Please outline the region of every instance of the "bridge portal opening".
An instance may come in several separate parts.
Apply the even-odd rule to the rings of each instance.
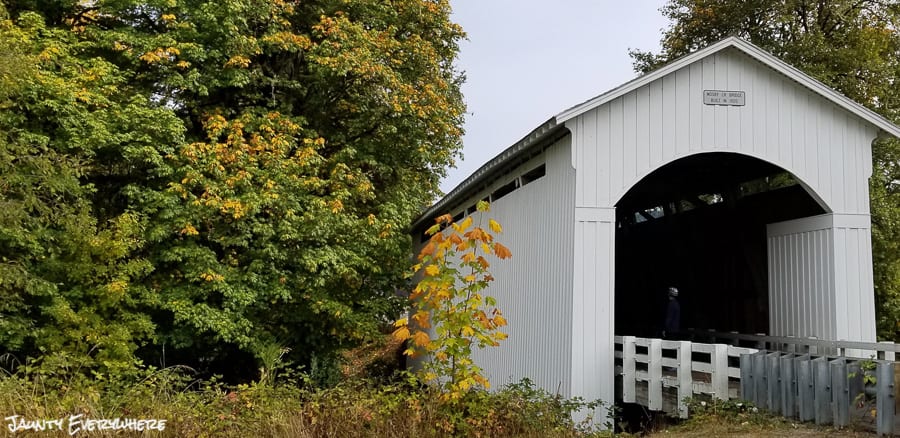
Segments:
[[[668,286],[678,287],[681,307],[681,327],[750,333],[766,333],[769,326],[766,224],[826,213],[823,208],[790,173],[779,167],[759,159],[735,153],[700,153],[677,160],[658,169],[633,186],[616,204],[615,329],[617,334],[658,337],[662,329]]]

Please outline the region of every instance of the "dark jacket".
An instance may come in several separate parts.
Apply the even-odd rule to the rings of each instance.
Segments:
[[[676,298],[670,298],[667,303],[665,320],[664,325],[664,330],[666,334],[672,334],[677,333],[680,329],[680,305]]]

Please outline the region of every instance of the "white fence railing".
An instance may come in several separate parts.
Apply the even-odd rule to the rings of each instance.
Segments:
[[[742,354],[756,353],[758,349],[721,344],[706,344],[687,341],[674,341],[650,338],[640,338],[632,336],[615,336],[616,358],[619,363],[615,371],[622,376],[622,393],[624,402],[633,403],[637,402],[638,383],[646,383],[648,409],[662,411],[664,388],[674,388],[677,394],[677,414],[683,418],[687,418],[688,412],[685,400],[696,394],[707,394],[722,400],[739,397],[737,385],[733,389],[729,384],[729,378],[740,379],[739,359]]]
[[[895,361],[898,353],[900,353],[900,345],[892,342],[868,342],[837,340],[824,340],[813,337],[771,336],[763,334],[745,334],[734,332],[723,332],[712,330],[687,329],[681,334],[690,337],[694,340],[713,343],[742,344],[761,350],[780,351],[788,353],[829,355],[881,360]]]

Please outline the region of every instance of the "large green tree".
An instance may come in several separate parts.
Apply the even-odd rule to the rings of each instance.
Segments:
[[[109,135],[109,146],[94,146],[84,157],[91,172],[74,178],[86,191],[83,205],[71,207],[103,226],[120,217],[135,218],[136,243],[123,253],[122,263],[147,263],[126,283],[141,287],[143,313],[152,323],[152,341],[141,353],[153,358],[166,346],[204,360],[229,360],[228,351],[263,357],[286,346],[297,364],[308,364],[373,336],[397,309],[395,291],[402,286],[411,246],[405,227],[438,190],[438,180],[459,153],[463,106],[459,88],[461,77],[452,66],[463,31],[449,20],[450,8],[446,0],[314,0],[301,2],[277,0],[152,0],[36,1],[8,1],[9,12],[19,27],[28,16],[44,24],[34,41],[43,42],[53,33],[74,62],[103,64],[122,97],[106,111],[118,117],[81,126],[81,136]],[[35,114],[32,123],[58,122],[60,114]],[[136,115],[121,110],[127,104],[146,112]]]
[[[146,311],[154,300],[151,291],[140,283],[152,267],[147,259],[136,253],[144,243],[142,218],[137,212],[122,208],[110,209],[111,199],[99,195],[118,180],[141,175],[147,160],[161,162],[161,153],[181,141],[180,122],[167,110],[150,105],[146,93],[136,92],[119,69],[101,57],[83,55],[91,48],[72,28],[52,27],[41,14],[21,10],[12,21],[0,4],[0,110],[0,326],[0,343],[6,351],[39,358],[59,369],[88,369],[97,366],[110,370],[130,369],[137,345],[151,338],[153,325]]]
[[[663,33],[660,53],[633,51],[635,70],[647,72],[669,61],[732,35],[747,39],[851,98],[895,122],[900,123],[900,19],[900,2],[873,0],[671,0],[660,10],[672,23]],[[879,337],[900,340],[900,141],[881,139],[873,144],[874,171],[870,184],[877,323]]]

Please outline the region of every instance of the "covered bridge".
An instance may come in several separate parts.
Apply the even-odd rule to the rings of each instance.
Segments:
[[[899,127],[744,40],[730,37],[556,115],[476,171],[412,225],[417,239],[435,216],[448,212],[458,218],[473,213],[476,200],[491,199],[493,216],[506,230],[500,240],[513,251],[513,259],[492,266],[496,280],[489,292],[496,297],[509,322],[509,338],[500,348],[478,351],[476,359],[496,386],[527,377],[551,393],[612,401],[614,392],[614,334],[652,336],[658,332],[667,285],[681,289],[682,326],[783,336],[814,336],[821,339],[875,341],[875,325],[868,183],[872,170],[871,144],[878,135],[900,136]]]

